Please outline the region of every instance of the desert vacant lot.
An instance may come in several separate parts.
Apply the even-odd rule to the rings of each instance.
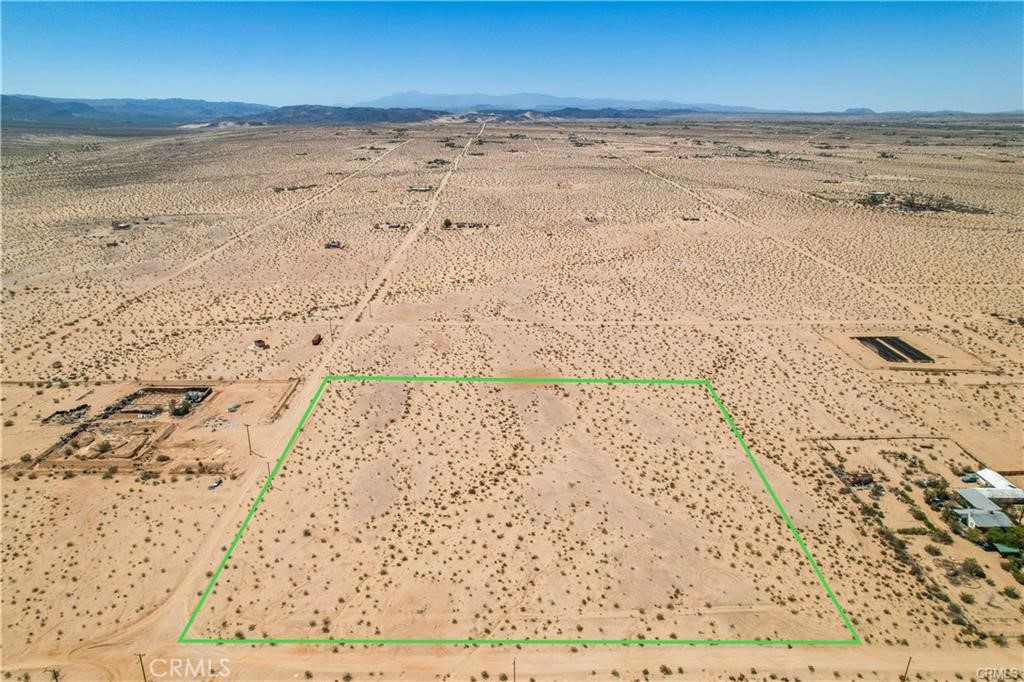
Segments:
[[[117,136],[10,129],[3,138],[3,620],[3,671],[14,678],[83,680],[139,678],[139,658],[229,659],[232,679],[492,680],[515,679],[895,679],[912,658],[911,674],[933,681],[977,677],[977,668],[1020,666],[1023,589],[1000,556],[952,533],[931,493],[986,465],[1024,485],[1024,132],[1015,118],[723,118],[649,122],[455,120],[406,126],[237,128]],[[714,385],[861,640],[857,645],[740,446],[705,390],[696,386],[333,382],[327,386],[200,610],[196,607],[320,384],[327,374],[438,376],[706,379]],[[574,644],[179,643],[192,614],[189,639],[585,639]],[[850,639],[843,645],[621,646],[587,641],[641,639]],[[172,416],[169,401],[190,386],[212,390],[188,415]],[[881,340],[892,336],[932,360],[920,363]],[[102,411],[138,390],[142,397],[112,413]],[[875,486],[850,486],[855,474],[871,474]]]
[[[235,638],[529,640],[850,640],[850,634],[704,385],[677,384],[524,384],[346,381],[329,383],[295,450],[275,478],[252,520],[252,529],[230,559],[188,637]]]

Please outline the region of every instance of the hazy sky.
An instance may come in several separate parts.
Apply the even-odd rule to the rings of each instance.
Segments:
[[[658,99],[811,110],[866,106],[877,110],[914,109],[1010,110],[1024,107],[1024,6],[1019,2],[995,3],[579,3],[65,3],[2,3],[2,92],[68,97],[182,97],[284,104],[348,104],[400,91],[509,93],[525,91],[571,96]]]

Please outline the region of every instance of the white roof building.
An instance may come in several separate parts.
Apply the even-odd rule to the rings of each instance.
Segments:
[[[977,491],[989,499],[998,502],[1010,504],[1019,504],[1024,503],[1024,490],[1015,487],[1013,488],[976,488]]]
[[[1007,488],[1019,490],[1019,488],[999,473],[988,468],[977,471],[978,477],[988,485],[994,488]]]
[[[993,501],[1006,504],[1024,504],[1024,491],[997,472],[991,469],[986,468],[975,472],[978,478],[986,487],[973,488],[971,493],[976,499],[979,495]],[[971,505],[979,509],[984,508],[977,505]]]
[[[961,521],[969,528],[980,528],[984,529],[996,527],[1008,528],[1014,525],[1012,521],[1007,515],[1000,511],[982,511],[975,509],[958,509],[953,512],[961,517]]]

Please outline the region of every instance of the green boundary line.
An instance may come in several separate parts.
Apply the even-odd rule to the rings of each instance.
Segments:
[[[743,438],[731,415],[709,380],[696,379],[567,378],[414,376],[338,375],[327,375],[322,380],[293,433],[220,562],[177,640],[181,644],[334,644],[495,645],[524,645],[543,644],[566,645],[636,645],[640,646],[687,645],[766,645],[783,646],[806,645],[859,645],[863,642],[810,552],[796,527]],[[413,639],[262,638],[246,639],[191,638],[187,635],[275,477],[278,473],[328,383],[334,381],[447,382],[565,384],[632,384],[699,385],[705,387],[754,469],[850,634],[852,639],[678,639],[664,640],[620,639]]]

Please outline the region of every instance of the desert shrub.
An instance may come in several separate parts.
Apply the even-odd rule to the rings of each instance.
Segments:
[[[988,540],[992,542],[1013,546],[1024,549],[1024,526],[1016,526],[1009,528],[992,528],[986,534]]]
[[[985,573],[982,567],[978,561],[972,558],[969,558],[964,560],[961,566],[961,571],[966,575],[977,578],[985,578]]]

